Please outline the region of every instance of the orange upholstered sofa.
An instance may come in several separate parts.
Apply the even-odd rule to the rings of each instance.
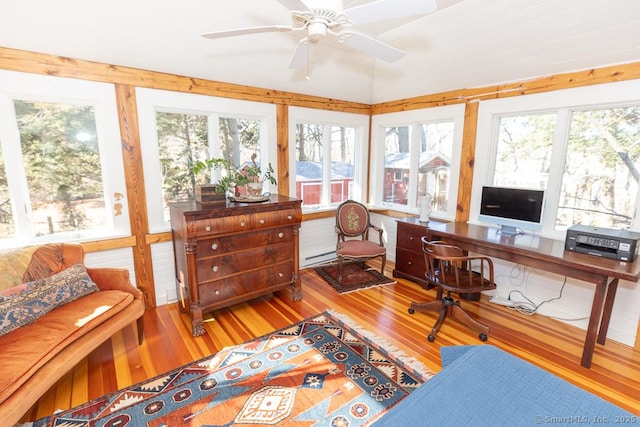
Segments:
[[[111,268],[89,268],[84,266],[84,250],[78,244],[46,244],[0,254],[0,426],[13,426],[47,390],[86,356],[114,334],[132,322],[137,321],[138,341],[142,342],[142,318],[145,308],[142,292],[131,284],[128,270]]]

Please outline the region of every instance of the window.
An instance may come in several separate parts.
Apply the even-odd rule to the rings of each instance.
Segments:
[[[570,116],[570,130],[567,143],[566,163],[563,171],[558,208],[555,225],[557,229],[564,229],[575,224],[624,229],[631,228],[637,204],[633,195],[638,195],[638,182],[640,178],[640,103],[633,106],[619,107],[572,112]]]
[[[210,117],[206,115],[162,112],[158,111],[156,115],[160,163],[161,167],[163,200],[165,200],[165,220],[169,222],[169,213],[166,203],[194,199],[196,184],[218,180],[225,170],[202,171],[202,176],[197,176],[191,171],[198,161],[203,161],[211,157],[224,158],[229,164],[241,167],[250,164],[252,154],[260,152],[259,133],[260,121],[251,119],[241,119],[230,117],[211,117],[218,120],[213,127],[218,129],[218,136],[210,144],[208,124]],[[257,155],[258,165],[260,160]]]
[[[115,102],[115,93],[112,85],[2,71],[0,78],[0,147],[2,156],[0,162],[0,246],[10,246],[51,241],[94,239],[129,234],[129,221],[126,212],[126,198]]]
[[[204,171],[198,176],[193,175],[192,168],[197,162],[212,158],[224,158],[230,164],[240,167],[250,164],[252,154],[257,154],[257,165],[275,163],[276,154],[275,133],[275,107],[270,104],[225,99],[206,96],[136,88],[141,138],[145,161],[144,168],[150,230],[157,232],[169,229],[169,214],[168,203],[193,199],[196,183],[215,182],[227,172],[222,170]],[[275,191],[269,185],[266,181],[264,191]]]
[[[362,188],[366,171],[365,145],[367,116],[291,107],[290,112],[290,122],[293,128],[290,137],[293,146],[290,164],[293,169],[295,164],[296,178],[292,185],[291,193],[302,200],[303,209],[318,209],[334,206],[348,199],[362,200]]]
[[[567,228],[574,224],[620,229],[638,229],[635,217],[639,199],[638,182],[640,178],[640,100],[629,100],[629,94],[639,93],[640,85],[636,82],[617,83],[502,100],[482,102],[479,109],[478,140],[476,148],[476,166],[471,215],[477,215],[480,186],[488,184],[545,190],[545,204],[543,216],[543,234],[562,239]]]
[[[434,216],[451,219],[455,218],[455,207],[457,195],[457,181],[450,178],[458,176],[464,109],[462,105],[452,106],[398,113],[379,115],[373,117],[374,141],[373,146],[378,148],[372,150],[372,198],[377,204],[408,212],[416,212],[419,205],[419,198],[428,194],[432,196]]]

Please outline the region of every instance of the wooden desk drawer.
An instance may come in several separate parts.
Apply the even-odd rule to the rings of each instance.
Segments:
[[[252,249],[241,251],[231,252],[224,255],[200,259],[197,264],[197,275],[199,283],[206,282],[212,280],[217,280],[236,273],[239,271],[244,271],[258,268],[262,266],[267,266],[293,259],[293,248],[291,242],[283,242],[283,243],[266,246],[257,247]]]
[[[196,260],[213,256],[219,256],[231,252],[276,244],[283,242],[292,242],[293,230],[290,226],[281,228],[262,231],[251,232],[203,240],[197,242],[196,253]]]
[[[404,232],[397,232],[397,247],[406,249],[410,251],[418,252],[422,252],[422,248],[421,237],[426,235],[426,231],[424,234]],[[414,230],[407,230],[410,231],[416,231]]]
[[[404,273],[420,278],[424,278],[425,269],[426,270],[424,258],[422,252],[418,253],[406,250],[398,247],[396,250],[396,262],[395,260],[396,269]]]

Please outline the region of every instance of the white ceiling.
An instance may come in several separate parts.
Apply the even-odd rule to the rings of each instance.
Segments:
[[[206,79],[366,103],[377,103],[452,90],[484,86],[640,60],[640,0],[437,0],[438,10],[429,15],[384,21],[355,28],[404,51],[405,56],[392,64],[380,61],[329,40],[321,42],[310,62],[309,81],[304,70],[291,70],[289,64],[302,33],[263,33],[211,40],[202,38],[202,33],[241,27],[292,23],[290,12],[276,0],[117,0],[101,1],[79,0],[3,0],[0,4],[0,46]],[[366,3],[371,0],[345,0],[345,7]]]

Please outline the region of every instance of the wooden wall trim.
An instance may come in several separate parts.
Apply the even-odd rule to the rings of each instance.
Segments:
[[[629,80],[640,79],[640,62],[630,63],[561,74],[501,85],[467,89],[462,89],[375,104],[370,107],[372,115],[426,108],[462,103],[471,99],[476,100],[484,100],[511,97],[578,87]]]
[[[133,249],[134,266],[136,273],[137,286],[145,294],[145,305],[147,309],[156,307],[156,298],[152,264],[151,249],[144,241],[149,231],[148,226],[148,214],[146,202],[146,194],[143,173],[143,165],[140,141],[135,88],[131,86],[117,84],[115,88],[121,138],[123,161],[127,192],[128,206],[131,230],[138,243]]]
[[[277,139],[276,143],[277,147],[278,188],[278,194],[289,195],[290,176],[289,163],[289,119],[288,106],[280,104],[276,105],[276,117],[277,123],[276,128]]]
[[[345,112],[364,114],[370,114],[370,105],[354,102],[288,92],[213,81],[108,64],[6,48],[0,48],[0,69],[26,72],[133,86],[214,96],[237,99]]]
[[[478,107],[479,103],[476,102],[472,103],[467,103],[465,107],[465,111],[463,131],[463,136],[458,184],[458,191],[456,207],[456,221],[468,221],[469,217],[471,201],[471,190],[474,170],[475,158],[476,133],[478,114]]]

